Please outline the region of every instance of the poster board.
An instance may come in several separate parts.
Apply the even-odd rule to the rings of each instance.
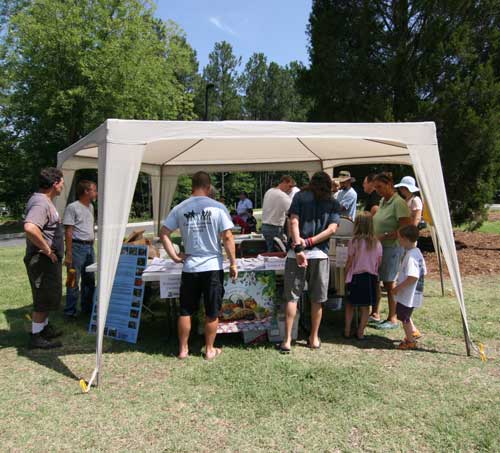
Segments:
[[[137,245],[123,245],[111,294],[105,328],[103,334],[107,337],[136,344],[139,330],[144,294],[144,282],[142,279],[142,274],[147,265],[147,259],[148,247]],[[95,291],[94,302],[89,328],[89,333],[95,333],[97,328],[97,297],[98,291]]]
[[[234,283],[227,272],[224,276],[224,286],[225,292],[221,310],[219,314],[219,322],[217,333],[234,333],[261,330],[266,330],[271,324],[272,317],[274,313],[277,294],[275,273],[271,271],[250,271],[248,272],[240,272],[237,279]],[[202,303],[199,314],[200,320],[200,330],[203,330],[204,308]]]

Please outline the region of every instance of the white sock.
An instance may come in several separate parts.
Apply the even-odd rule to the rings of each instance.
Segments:
[[[47,326],[49,322],[49,320],[48,315],[44,322],[44,326]]]
[[[32,333],[35,334],[39,333],[43,330],[45,326],[44,322],[40,323],[32,322]]]

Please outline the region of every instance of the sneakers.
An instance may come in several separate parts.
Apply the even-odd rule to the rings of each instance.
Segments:
[[[42,332],[35,334],[31,334],[29,345],[29,349],[51,349],[61,347],[62,343],[59,341],[55,341],[49,340],[43,337]]]
[[[417,348],[417,342],[415,341],[409,341],[405,339],[406,340],[401,341],[397,348],[397,349],[402,350],[412,350]]]
[[[399,327],[398,323],[394,323],[388,320],[385,321],[375,326],[376,329],[385,330],[389,330],[396,329]]]
[[[44,328],[41,333],[40,333],[43,338],[47,340],[51,340],[58,337],[62,335],[62,331],[60,331],[56,330],[49,322]]]

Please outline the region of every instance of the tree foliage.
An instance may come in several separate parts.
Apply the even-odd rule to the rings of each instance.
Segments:
[[[134,0],[34,0],[15,2],[15,7],[3,8],[5,29],[1,39],[2,109],[1,113],[3,133],[12,139],[3,142],[1,149],[2,155],[16,156],[20,165],[26,160],[29,165],[23,169],[22,165],[10,166],[2,171],[0,178],[4,186],[12,182],[12,176],[23,174],[29,179],[42,166],[55,164],[56,153],[86,134],[108,118],[145,119],[193,119],[193,92],[189,88],[197,68],[194,51],[189,46],[182,31],[173,23],[161,21],[153,17],[153,9],[149,2]],[[27,194],[19,194],[18,199],[23,199]],[[31,184],[27,184],[24,191],[29,191]]]
[[[452,216],[456,222],[477,220],[484,211],[484,204],[490,201],[500,172],[500,141],[498,124],[500,119],[500,4],[498,0],[460,1],[443,0],[432,2],[413,0],[383,0],[343,2],[339,0],[314,0],[309,25],[311,68],[301,78],[301,89],[314,100],[310,119],[322,121],[411,121],[434,120],[437,125],[441,155]]]

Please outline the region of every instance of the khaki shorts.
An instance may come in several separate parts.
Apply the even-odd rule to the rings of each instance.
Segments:
[[[322,259],[308,259],[308,267],[302,268],[298,266],[295,258],[287,258],[285,267],[284,286],[284,299],[287,301],[298,302],[304,290],[306,281],[310,301],[316,303],[324,303],[328,298],[328,291],[330,271],[330,263],[328,258]]]
[[[54,263],[45,255],[41,253],[23,257],[26,268],[32,291],[34,310],[36,312],[56,311],[60,306],[62,295],[62,264],[60,260]]]

